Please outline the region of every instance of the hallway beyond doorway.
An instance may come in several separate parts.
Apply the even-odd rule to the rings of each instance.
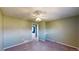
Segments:
[[[38,42],[38,32],[39,28],[38,30],[38,24],[34,23],[32,25],[32,38],[33,40],[37,40]]]

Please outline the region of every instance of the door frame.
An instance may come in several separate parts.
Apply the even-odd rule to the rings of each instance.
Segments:
[[[34,23],[33,21],[32,26],[35,25],[36,26],[35,31],[35,35],[38,42],[39,39],[39,27],[38,23]]]

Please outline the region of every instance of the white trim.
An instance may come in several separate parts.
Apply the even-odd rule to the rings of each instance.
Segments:
[[[45,42],[47,40],[44,40],[40,39],[39,41]]]
[[[27,40],[21,43],[17,43],[19,44],[13,45],[2,49],[5,49],[3,50],[10,48],[23,44],[29,42],[33,41],[31,40]]]
[[[47,40],[50,41],[55,42],[63,45],[71,47],[76,49],[79,50],[79,48],[71,45],[60,42],[53,41],[51,40]]]
[[[71,45],[60,42],[57,42],[57,43],[67,46],[74,48],[78,50],[79,50],[79,48]]]
[[[39,40],[39,25],[37,23],[37,40]]]

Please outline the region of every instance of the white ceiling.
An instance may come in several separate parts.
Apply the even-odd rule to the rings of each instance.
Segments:
[[[36,17],[33,16],[33,12],[37,11],[35,10],[40,10],[42,12],[40,16],[41,19],[48,20],[52,20],[60,18],[68,17],[72,16],[79,15],[79,8],[77,7],[4,7],[2,8],[1,8],[4,14],[4,15],[9,16],[11,16],[25,19],[27,20],[28,19],[32,19]]]

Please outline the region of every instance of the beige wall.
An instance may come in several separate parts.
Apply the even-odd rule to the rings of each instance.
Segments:
[[[78,18],[78,47],[79,45],[79,16]]]
[[[21,43],[25,41],[30,41],[32,38],[32,32],[31,34],[32,30],[32,22],[30,21],[28,21],[21,19],[10,17],[4,16],[4,48],[6,48],[17,44]]]
[[[46,23],[43,21],[39,23],[39,39],[41,40],[45,40],[46,38]]]
[[[57,42],[62,43],[76,47],[79,47],[79,40],[77,34],[78,33],[77,28],[78,23],[77,20],[79,20],[78,16],[76,17],[77,16],[74,17],[66,18],[59,20],[52,21],[50,22],[46,22],[46,26],[47,30],[46,29],[47,33],[47,36],[48,40]]]
[[[0,9],[0,50],[2,50],[2,13]]]

